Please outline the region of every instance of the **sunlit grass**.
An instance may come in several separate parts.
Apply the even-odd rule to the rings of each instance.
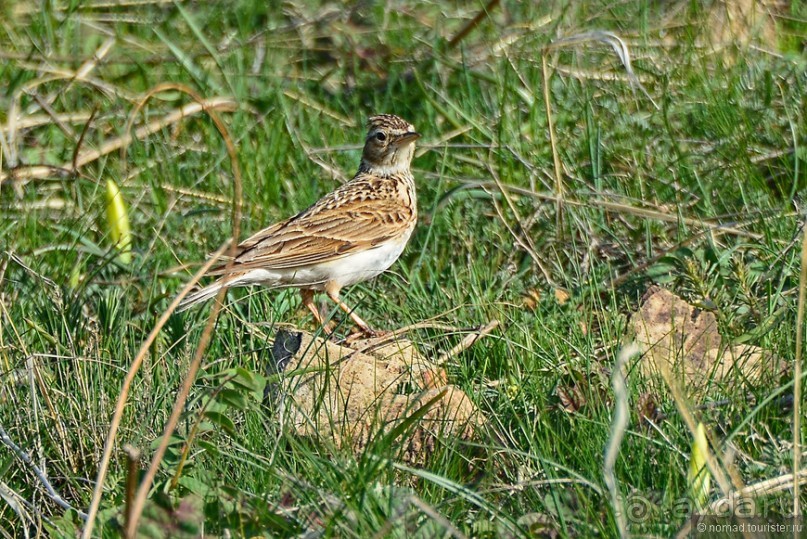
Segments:
[[[425,137],[415,164],[421,220],[411,243],[390,273],[345,292],[374,326],[389,329],[429,320],[467,329],[500,319],[502,327],[447,364],[448,378],[469,393],[487,417],[487,431],[471,444],[448,443],[419,470],[392,460],[396,448],[376,444],[372,454],[357,456],[323,441],[299,440],[281,427],[275,410],[255,403],[226,410],[235,430],[205,429],[182,469],[182,479],[165,501],[159,495],[176,471],[177,460],[167,459],[152,499],[204,520],[206,533],[293,535],[310,526],[332,536],[415,535],[526,536],[544,526],[569,536],[618,533],[603,478],[603,452],[609,437],[613,399],[608,381],[631,312],[650,283],[658,282],[717,315],[723,335],[792,357],[794,345],[804,164],[805,57],[786,48],[775,54],[747,45],[744,35],[725,45],[711,43],[702,23],[709,17],[688,3],[681,26],[668,23],[656,4],[555,7],[505,1],[454,46],[447,44],[483,7],[409,3],[386,12],[387,3],[285,6],[246,1],[230,4],[148,4],[136,10],[19,2],[1,19],[0,120],[3,140],[0,200],[0,425],[33,459],[69,504],[86,511],[120,384],[139,346],[186,279],[231,234],[232,174],[225,147],[208,117],[194,114],[127,145],[125,161],[113,150],[72,172],[78,152],[98,150],[125,133],[125,124],[140,95],[162,81],[187,84],[207,98],[232,97],[239,107],[223,115],[236,145],[244,179],[243,235],[299,211],[355,173],[366,116],[392,112],[410,120]],[[670,399],[658,398],[666,419],[655,430],[640,426],[635,407],[615,468],[622,493],[649,505],[648,516],[628,522],[633,533],[674,534],[689,515],[676,513],[676,502],[692,495],[687,476],[692,438]],[[201,405],[230,367],[265,375],[276,323],[314,327],[293,293],[239,289],[230,293],[178,435],[187,436]],[[169,319],[134,385],[118,439],[148,453],[163,427],[205,322],[206,308]],[[789,470],[790,417],[779,402],[754,410],[774,388],[760,387],[717,395],[725,404],[695,412],[718,436],[733,433],[737,467],[748,484]],[[7,536],[19,536],[32,520],[68,533],[82,522],[53,502],[29,467],[4,447],[0,449],[1,517]],[[550,104],[543,101],[542,49],[553,38],[592,30],[614,31],[625,40],[637,75],[655,103],[633,86],[609,46],[594,43],[560,49],[550,55]],[[126,461],[116,451],[97,526],[111,537],[122,522]],[[119,185],[131,226],[131,264],[120,264],[105,201],[109,181]],[[137,126],[164,117],[190,102],[183,94],[165,92],[136,117]],[[459,340],[425,328],[414,335],[426,355],[435,355]],[[69,76],[96,55],[109,33],[118,39],[81,81]],[[557,390],[575,385],[586,403],[577,410],[564,406]],[[628,377],[631,406],[649,389],[632,369]],[[787,513],[793,502],[784,494],[765,499],[777,514]],[[559,158],[566,201],[556,204],[554,158]],[[805,14],[789,14],[786,41],[792,44]],[[557,135],[556,157],[549,142],[547,107]],[[53,167],[40,174],[19,166],[24,164]],[[198,506],[179,505],[190,494],[198,496]],[[732,428],[754,412],[740,434]]]

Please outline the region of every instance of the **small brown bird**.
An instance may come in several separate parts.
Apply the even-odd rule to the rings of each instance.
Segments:
[[[303,301],[319,324],[323,321],[313,301],[314,291],[323,291],[367,334],[374,334],[373,330],[340,299],[339,293],[343,287],[374,278],[385,271],[399,258],[415,227],[417,216],[415,183],[410,168],[416,141],[420,135],[410,123],[395,115],[383,114],[371,117],[359,169],[354,178],[297,215],[261,230],[241,243],[232,266],[214,268],[207,274],[220,276],[216,281],[194,292],[181,302],[178,311],[182,311],[215,295],[222,286],[237,287],[257,284],[272,288],[295,287],[300,289]]]

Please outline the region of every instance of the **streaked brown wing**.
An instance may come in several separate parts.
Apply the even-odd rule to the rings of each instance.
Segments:
[[[412,225],[415,218],[414,210],[401,205],[399,201],[388,199],[353,201],[340,205],[319,204],[288,220],[269,227],[253,235],[239,245],[239,252],[230,271],[235,272],[258,268],[265,269],[287,269],[336,260],[353,253],[368,249],[401,235]],[[227,273],[226,268],[220,267],[209,272],[214,275]]]

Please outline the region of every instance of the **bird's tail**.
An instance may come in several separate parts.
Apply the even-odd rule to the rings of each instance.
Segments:
[[[221,281],[217,281],[209,285],[197,289],[184,298],[179,304],[175,312],[182,312],[197,304],[204,302],[215,296],[222,286]]]

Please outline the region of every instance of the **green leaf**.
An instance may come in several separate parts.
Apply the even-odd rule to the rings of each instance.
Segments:
[[[687,479],[689,487],[690,495],[698,508],[701,509],[707,505],[711,483],[711,475],[706,465],[709,448],[704,425],[700,422],[696,429],[695,438],[693,442]]]
[[[132,239],[128,213],[121,193],[117,185],[112,179],[107,180],[106,199],[107,209],[106,207],[107,223],[109,236],[115,248],[119,251],[118,260],[121,264],[127,265],[131,263],[132,257],[131,253],[132,247]]]
[[[196,443],[199,447],[207,452],[210,456],[214,457],[218,457],[219,453],[218,447],[214,444],[206,440],[200,439],[197,438]]]
[[[218,412],[209,410],[205,412],[204,417],[211,421],[214,424],[220,427],[228,433],[235,436],[235,425],[225,414]]]
[[[217,400],[222,403],[239,410],[247,410],[250,406],[244,391],[242,390],[231,389],[225,388],[218,393]]]
[[[211,487],[197,478],[185,475],[179,478],[179,484],[188,490],[188,492],[195,494],[201,498],[205,497],[211,489]]]
[[[239,386],[257,395],[259,400],[262,399],[263,392],[267,382],[266,378],[263,376],[240,367],[233,369],[233,377],[231,381],[233,385]]]
[[[176,435],[172,435],[169,439],[168,447],[170,447],[185,444],[185,438]],[[151,450],[157,449],[162,441],[162,435],[154,440],[151,444]]]

